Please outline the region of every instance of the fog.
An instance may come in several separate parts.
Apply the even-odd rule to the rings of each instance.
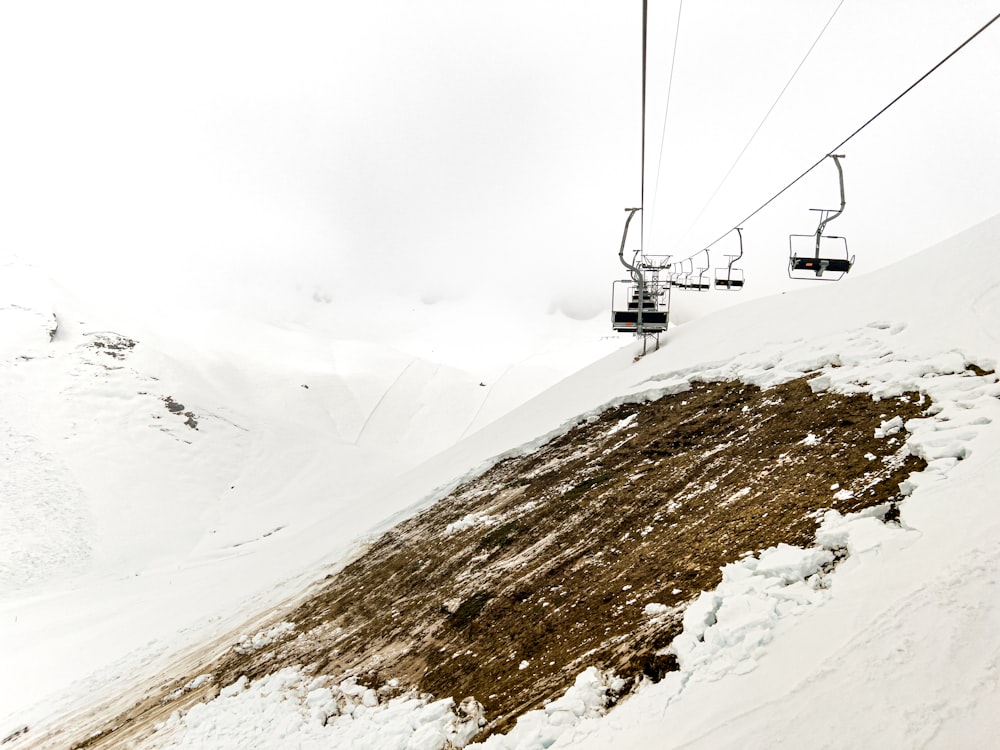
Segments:
[[[378,3],[333,2],[7,3],[0,7],[0,87],[5,113],[0,124],[0,254],[36,263],[98,298],[139,306],[232,307],[280,315],[298,307],[363,303],[370,308],[462,302],[584,319],[607,313],[626,207],[640,201],[640,3],[585,0],[506,1],[390,0]],[[724,234],[882,108],[997,12],[989,2],[727,2],[685,3],[674,55],[678,3],[650,2],[645,249],[685,258]],[[996,24],[843,148],[848,210],[829,230],[848,237],[859,275],[892,262],[1000,211],[1000,81],[1000,24]],[[814,209],[838,204],[836,169],[829,160],[745,225],[747,296],[792,288],[786,276],[789,234],[815,231]],[[813,43],[814,48],[738,163],[738,156]],[[731,234],[712,248],[713,266],[737,245]],[[712,292],[713,306],[741,297]]]

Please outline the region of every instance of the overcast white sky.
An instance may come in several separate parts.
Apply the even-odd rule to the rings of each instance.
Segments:
[[[562,309],[578,317],[605,312],[612,280],[623,275],[616,256],[626,206],[639,201],[640,0],[391,0],[375,3],[331,2],[21,2],[0,5],[0,253],[59,265],[108,294],[113,285],[150,298],[259,299],[290,292],[335,299],[376,288],[429,301],[469,296]],[[840,0],[701,1],[684,4],[660,176],[656,169],[678,2],[651,0],[646,248],[683,257],[715,239],[834,146],[997,12],[996,3],[974,0],[959,3],[847,0],[715,201],[694,221]],[[1000,212],[1000,22],[844,148],[848,209],[833,228],[848,236],[861,274]],[[745,226],[748,290],[777,290],[785,276],[788,234],[813,232],[817,218],[807,209],[837,205],[835,168],[829,162]]]

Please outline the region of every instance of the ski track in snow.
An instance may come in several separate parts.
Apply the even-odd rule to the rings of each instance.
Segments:
[[[416,364],[416,360],[410,360],[392,382],[388,385],[372,408],[369,411],[353,442],[356,445],[361,442],[371,422],[390,393],[403,379],[407,372]]]
[[[487,387],[487,391],[484,397],[458,437],[458,442],[466,437],[486,407],[492,393],[494,383],[490,383]],[[493,380],[497,383],[501,382],[504,378],[512,369],[516,365],[510,364],[504,368],[504,370]]]
[[[1000,319],[1000,282],[991,285],[975,297],[970,304],[970,308],[978,319],[982,332],[994,341],[1000,341],[1000,337],[996,330],[996,321]]]

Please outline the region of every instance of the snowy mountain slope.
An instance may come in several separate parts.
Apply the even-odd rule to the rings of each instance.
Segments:
[[[23,263],[9,263],[3,267],[0,318],[0,449],[5,468],[0,481],[0,712],[3,722],[49,693],[63,691],[71,703],[98,686],[141,669],[170,647],[212,633],[244,608],[246,597],[280,598],[272,586],[307,569],[339,539],[337,519],[353,515],[358,494],[406,470],[517,403],[545,382],[515,364],[506,376],[482,385],[479,376],[375,344],[332,340],[299,328],[178,309],[169,318],[133,322],[130,315],[96,310]],[[298,537],[321,517],[333,519],[324,534],[303,545]],[[64,691],[67,684],[90,675],[87,686]],[[604,351],[616,342],[597,342]]]
[[[813,394],[802,378],[764,391],[741,383],[698,383],[656,401],[624,404],[580,425],[529,454],[505,460],[417,516],[394,527],[306,597],[258,630],[282,634],[251,651],[241,646],[193,668],[225,686],[245,676],[253,680],[285,666],[339,683],[353,676],[374,690],[393,687],[441,696],[476,696],[486,732],[505,731],[522,712],[558,698],[588,665],[614,671],[628,685],[639,674],[659,678],[676,663],[662,651],[680,633],[678,612],[719,583],[719,568],[746,551],[812,543],[817,515],[832,506],[843,514],[869,509],[874,520],[900,498],[899,484],[925,464],[908,453],[899,435],[876,437],[882,423],[918,417],[929,405],[910,395],[875,402],[865,395]],[[833,551],[812,553],[812,564],[830,564]],[[795,596],[807,602],[822,594],[805,586]],[[164,692],[174,693],[193,678],[184,674]],[[168,702],[179,712],[190,706],[185,703]]]
[[[384,510],[426,493],[425,501],[504,450],[522,452],[565,423],[606,404],[677,388],[689,378],[734,377],[767,386],[812,372],[814,388],[887,397],[916,387],[935,402],[935,413],[911,424],[910,449],[930,462],[927,470],[909,482],[898,528],[867,518],[827,518],[818,542],[846,546],[852,555],[830,576],[827,594],[807,606],[775,607],[786,587],[811,570],[798,561],[750,560],[728,570],[718,591],[705,595],[685,620],[687,638],[674,646],[682,668],[654,686],[644,687],[604,718],[574,719],[595,713],[587,704],[529,715],[509,737],[492,737],[488,747],[606,746],[802,746],[867,745],[951,747],[988,744],[997,729],[1000,600],[994,575],[1000,560],[1000,516],[994,506],[1000,389],[993,369],[1000,347],[994,324],[1000,317],[1000,285],[983,273],[1000,242],[1000,216],[884,272],[745,305],[674,330],[661,351],[633,364],[629,352],[613,355],[581,372],[376,493]],[[320,735],[290,697],[282,710],[255,724],[264,694],[238,690],[229,693],[226,709],[252,728],[257,746],[266,747],[279,723],[285,738],[297,715],[310,741],[335,741],[337,731],[360,731],[362,725],[346,721]],[[209,741],[218,747],[239,746],[212,732],[214,703],[198,714],[199,723],[177,726],[179,742]],[[444,735],[428,731],[425,747],[439,747]],[[945,276],[935,273],[945,266],[955,271]]]
[[[582,724],[559,743],[640,744],[644,737],[665,735],[659,717],[667,709],[677,747],[715,727],[751,745],[773,742],[787,723],[771,719],[787,703],[827,728],[900,683],[900,713],[922,704],[928,735],[951,716],[966,717],[965,723],[952,723],[945,738],[977,737],[990,729],[997,692],[992,674],[997,641],[987,624],[996,618],[996,599],[979,569],[995,569],[996,514],[988,502],[988,488],[995,485],[993,427],[997,399],[989,386],[967,376],[970,363],[991,370],[1000,350],[994,322],[1000,318],[1000,285],[984,274],[1000,241],[999,216],[885,271],[749,303],[673,329],[659,352],[633,363],[633,348],[604,358],[401,477],[355,501],[349,515],[334,507],[322,510],[294,536],[295,546],[259,545],[283,553],[246,555],[233,547],[209,566],[210,578],[172,574],[185,593],[170,602],[185,612],[164,623],[133,609],[121,618],[141,634],[160,634],[161,640],[92,680],[104,684],[170,649],[170,628],[180,628],[205,611],[231,611],[245,600],[219,601],[219,585],[301,565],[303,570],[321,558],[331,562],[343,556],[358,537],[388,526],[387,514],[407,515],[506,451],[522,452],[601,406],[676,387],[690,377],[737,377],[766,386],[823,368],[821,387],[888,395],[910,387],[926,388],[943,410],[913,438],[913,448],[935,463],[903,508],[903,523],[918,532],[873,532],[862,519],[848,524],[857,556],[833,576],[830,597],[820,606],[800,612],[794,622],[764,618],[770,642],[752,651],[739,679],[724,669],[708,669],[716,678],[644,688],[603,720]],[[33,611],[5,606],[3,643],[14,643],[15,686],[29,686],[36,659],[15,660],[19,649],[31,654],[46,617],[54,618],[45,643],[56,659],[68,659],[87,642],[41,603]],[[857,736],[881,737],[900,747],[915,744],[907,733],[914,723],[876,721],[869,713],[856,726]],[[945,686],[930,686],[923,669],[945,668],[924,645],[943,632],[956,633]],[[132,602],[170,590],[166,579],[146,575],[130,581]],[[16,640],[12,617],[32,617],[33,638]],[[11,711],[6,725],[31,722],[52,712]],[[721,620],[720,632],[746,645],[746,630]],[[733,656],[702,649],[699,663],[717,666]],[[788,695],[790,683],[799,692],[828,700],[820,708]],[[912,634],[892,619],[896,604],[915,615],[902,621]],[[892,661],[900,637],[911,645],[907,658]],[[731,708],[724,724],[715,713],[723,698]],[[106,658],[79,665],[76,675],[108,662]],[[979,611],[948,604],[973,601],[981,596]],[[52,674],[38,676],[33,695],[38,695]],[[876,673],[860,669],[865,663],[886,665]],[[952,514],[957,496],[969,507]],[[772,698],[758,701],[747,685]],[[86,602],[62,599],[88,612]],[[234,622],[218,622],[220,633]],[[806,659],[800,644],[810,643]]]

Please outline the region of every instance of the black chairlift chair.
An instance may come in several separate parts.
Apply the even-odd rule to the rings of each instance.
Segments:
[[[854,263],[854,256],[849,256],[846,238],[839,236],[825,235],[824,231],[828,223],[842,215],[846,204],[843,175],[843,171],[840,160],[844,155],[830,154],[838,170],[840,188],[841,204],[839,210],[827,209],[810,209],[820,212],[820,222],[814,235],[790,235],[789,242],[790,250],[788,272],[789,278],[800,279],[837,281],[850,271]],[[796,250],[808,247],[812,244],[812,254],[799,255]]]
[[[658,333],[666,330],[668,323],[668,311],[662,302],[666,291],[650,281],[650,285],[642,284],[642,288],[632,279],[624,279],[613,282],[612,311],[612,329],[617,332],[644,334],[645,333]]]
[[[637,251],[631,263],[624,259],[624,250],[629,224],[639,208],[632,208],[626,221],[619,256],[621,263],[629,270],[630,278],[613,282],[612,297],[612,326],[614,331],[641,335],[656,334],[667,330],[669,315],[669,300],[664,305],[664,296],[669,294],[669,283],[659,279],[660,271],[667,267],[666,257],[662,263],[647,262],[647,258]]]
[[[715,271],[715,288],[727,291],[739,291],[743,289],[744,283],[744,274],[742,269],[735,267],[735,263],[741,259],[743,254],[742,229],[737,227],[736,230],[738,234],[740,250],[738,255],[725,255],[729,262],[723,267],[717,267]]]

